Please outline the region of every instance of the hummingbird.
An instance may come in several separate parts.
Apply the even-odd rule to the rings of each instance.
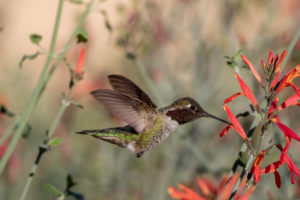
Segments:
[[[109,112],[128,124],[126,126],[94,130],[85,130],[75,133],[89,135],[101,140],[114,144],[127,149],[134,153],[137,158],[141,157],[146,151],[148,151],[158,144],[162,143],[178,126],[195,120],[202,117],[207,117],[215,119],[227,124],[231,125],[231,123],[206,112],[196,101],[190,97],[185,97],[178,99],[174,102],[166,107],[158,108],[153,102],[149,96],[133,82],[124,76],[118,75],[109,75],[108,78],[113,90],[105,89],[99,89],[91,92],[90,94],[106,108]]]

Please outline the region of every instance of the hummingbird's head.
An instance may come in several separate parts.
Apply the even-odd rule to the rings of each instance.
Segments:
[[[197,101],[189,97],[185,97],[177,100],[169,106],[169,108],[166,113],[166,115],[170,117],[174,120],[178,122],[180,124],[182,124],[193,121],[199,118],[204,117],[209,117],[220,121],[227,124],[231,125],[231,123],[217,117],[208,113],[204,110],[202,108]]]

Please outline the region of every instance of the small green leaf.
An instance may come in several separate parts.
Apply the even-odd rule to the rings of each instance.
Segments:
[[[19,68],[22,69],[23,62],[28,59],[32,60],[36,58],[40,53],[38,50],[36,53],[29,55],[24,55],[19,63]]]
[[[31,34],[30,37],[31,42],[34,44],[40,45],[39,44],[39,43],[42,39],[42,36],[37,34]]]
[[[49,192],[58,196],[64,195],[63,194],[63,192],[59,191],[56,187],[50,184],[45,184],[44,187],[45,190],[49,191]]]
[[[52,148],[56,147],[57,146],[63,142],[63,139],[61,138],[56,137],[52,138],[49,142],[49,146]]]
[[[73,180],[72,176],[69,174],[68,173],[66,180],[67,184],[66,191],[69,191],[72,187],[76,185],[76,184]]]
[[[88,33],[83,29],[79,29],[77,33],[77,43],[82,43],[80,42],[85,43],[88,41]]]
[[[238,56],[241,54],[242,50],[240,49],[234,54],[233,59],[236,60],[237,60]]]

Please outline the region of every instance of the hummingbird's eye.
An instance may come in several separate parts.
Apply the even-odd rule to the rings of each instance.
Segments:
[[[190,109],[194,111],[196,109],[195,106],[191,105],[190,108]]]

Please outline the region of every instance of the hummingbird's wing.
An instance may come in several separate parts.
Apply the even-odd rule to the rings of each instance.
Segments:
[[[101,89],[91,92],[91,93],[95,99],[99,101],[101,103],[106,107],[108,111],[120,118],[121,120],[126,122],[131,126],[140,134],[145,127],[146,126],[145,117],[149,112],[156,112],[155,110],[143,102],[138,99],[128,96],[117,91],[102,89]]]
[[[152,101],[150,97],[141,89],[134,83],[130,80],[122,76],[118,75],[109,75],[108,78],[114,90],[127,95],[134,98],[138,99],[145,103],[154,109],[158,107],[152,102]]]

